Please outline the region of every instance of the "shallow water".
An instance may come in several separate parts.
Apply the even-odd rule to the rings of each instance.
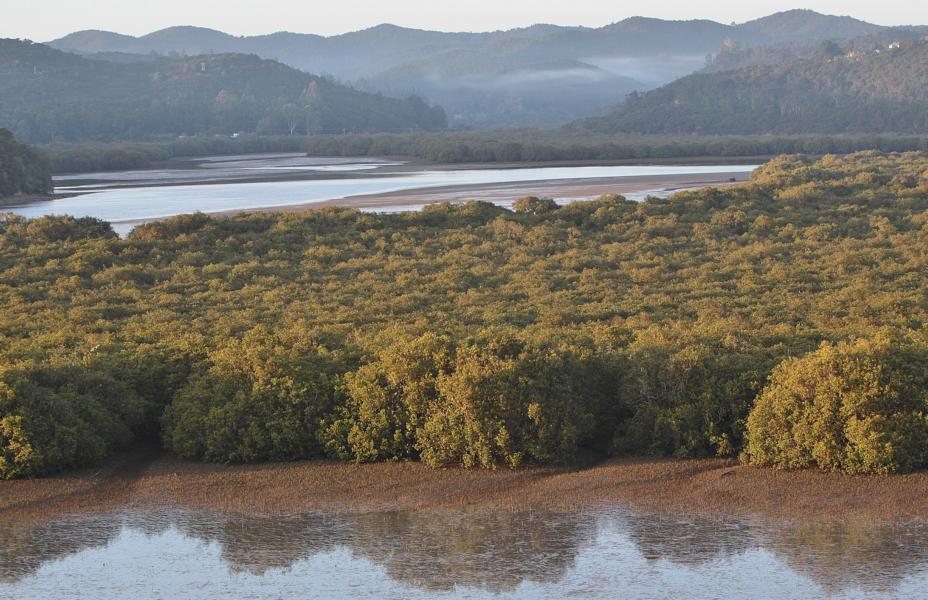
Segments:
[[[750,172],[754,166],[677,166],[547,167],[512,169],[411,169],[400,164],[370,159],[323,159],[286,155],[261,155],[250,157],[214,157],[183,168],[172,169],[80,174],[56,178],[56,194],[79,193],[68,198],[10,206],[3,209],[28,217],[56,214],[96,217],[117,225],[128,225],[197,211],[206,213],[309,204],[357,196],[446,187],[645,176]],[[417,210],[422,204],[391,206],[388,210]],[[282,172],[301,180],[273,180]]]
[[[616,509],[573,513],[507,512],[498,510],[379,513],[345,516],[319,514],[267,517],[225,516],[202,510],[125,511],[111,514],[64,518],[38,525],[22,524],[0,528],[0,597],[24,599],[71,598],[435,598],[794,598],[923,597],[928,585],[928,530],[925,525],[878,525],[854,527],[833,524],[773,525],[734,519],[701,519]]]

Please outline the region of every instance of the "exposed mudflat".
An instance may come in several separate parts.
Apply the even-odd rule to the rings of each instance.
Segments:
[[[620,504],[633,508],[719,516],[759,516],[781,520],[808,519],[877,522],[928,520],[928,473],[897,476],[850,476],[811,470],[787,472],[745,466],[721,459],[691,460],[613,460],[584,468],[572,469],[552,467],[496,470],[434,469],[415,462],[356,465],[319,461],[251,466],[219,466],[186,462],[151,450],[122,455],[103,468],[36,480],[0,482],[0,521],[133,508],[175,507],[239,513],[271,514],[321,511],[343,513],[426,510],[464,507],[511,510],[576,511]]]
[[[611,194],[623,195],[632,199],[642,199],[648,195],[664,196],[677,191],[707,187],[721,187],[747,181],[751,173],[737,172],[723,173],[638,176],[568,180],[556,179],[532,182],[496,183],[437,187],[376,194],[352,196],[341,199],[302,204],[286,207],[248,209],[243,212],[298,212],[312,208],[335,206],[383,211],[416,209],[426,205],[441,202],[459,203],[476,200],[507,206],[519,198],[527,196],[552,197],[562,202],[589,199]],[[235,214],[234,210],[225,214]]]

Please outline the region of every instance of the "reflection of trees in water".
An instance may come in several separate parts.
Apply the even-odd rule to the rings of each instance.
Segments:
[[[904,578],[924,570],[928,565],[928,526],[923,524],[897,525],[854,525],[813,522],[790,527],[774,528],[767,531],[764,546],[794,571],[811,579],[831,593],[857,588],[867,592],[891,593]]]
[[[348,547],[353,553],[385,568],[392,579],[427,589],[445,590],[460,585],[496,590],[513,589],[523,581],[558,582],[574,562],[583,542],[595,535],[595,518],[581,514],[511,513],[506,511],[381,513],[346,516],[311,514],[299,516],[249,516],[177,511],[173,513],[132,519],[131,527],[155,534],[168,523],[189,537],[218,545],[223,559],[233,571],[261,575],[270,570],[288,568],[297,562],[340,546]]]
[[[0,582],[13,583],[22,579],[38,570],[46,563],[88,550],[104,548],[117,539],[125,526],[149,536],[155,536],[163,533],[185,517],[188,513],[176,510],[149,512],[127,511],[81,515],[68,515],[42,521],[10,523],[0,523]]]
[[[663,514],[637,514],[625,512],[596,516],[586,513],[513,513],[505,511],[450,511],[368,514],[348,516],[313,514],[298,516],[256,516],[220,515],[205,511],[168,510],[159,512],[126,512],[55,519],[41,523],[0,526],[0,583],[14,583],[37,571],[43,564],[88,549],[104,547],[117,539],[123,528],[155,537],[173,528],[189,538],[216,545],[231,570],[259,576],[271,570],[287,568],[318,553],[345,547],[360,557],[382,566],[393,580],[428,590],[449,590],[459,585],[495,591],[512,590],[523,582],[557,583],[574,564],[582,548],[595,538],[599,527],[609,527],[630,541],[647,558],[663,558],[678,564],[699,566],[755,548],[768,550],[796,573],[809,578],[831,593],[858,588],[864,591],[890,593],[904,578],[928,567],[928,525],[858,526],[812,523],[791,527],[754,527],[738,521],[692,518]]]
[[[246,516],[238,515],[226,516],[195,514],[188,514],[183,523],[178,523],[178,528],[188,536],[219,545],[222,558],[233,571],[261,575],[270,570],[288,568],[298,561],[307,559],[318,553],[331,550],[346,541],[349,524],[344,517],[315,514],[296,516]]]
[[[619,526],[646,558],[665,559],[683,565],[702,565],[755,548],[767,550],[782,561],[797,575],[807,577],[831,594],[857,588],[866,592],[890,593],[906,578],[928,568],[928,526],[923,524],[871,525],[853,525],[818,522],[808,522],[793,526],[769,527],[748,525],[742,521],[695,518],[665,514],[638,515],[627,513],[618,516]]]
[[[3,523],[0,527],[0,582],[13,583],[20,580],[39,569],[43,564],[87,549],[104,547],[117,537],[121,528],[120,520],[115,518],[112,514],[89,517],[64,518],[38,523]]]
[[[297,562],[340,546],[348,547],[354,554],[384,567],[392,579],[417,587],[446,590],[461,585],[497,590],[513,589],[524,581],[555,582],[562,578],[577,556],[582,541],[589,538],[595,530],[593,519],[576,514],[558,515],[482,511],[477,513],[448,512],[376,513],[338,517],[322,515],[251,517],[242,516],[197,518],[178,526],[184,533],[199,540],[218,543],[224,559],[232,570],[259,575],[273,569],[285,569]]]
[[[233,570],[259,575],[273,569],[285,569],[297,562],[339,546],[348,547],[353,553],[385,568],[392,579],[426,589],[448,589],[461,585],[497,590],[513,589],[523,581],[557,582],[573,563],[583,542],[595,533],[594,518],[577,514],[510,513],[503,511],[466,513],[449,512],[375,513],[340,517],[317,514],[291,517],[200,516],[178,524],[179,529],[193,538],[218,544],[223,558]]]
[[[663,513],[638,514],[634,513],[625,513],[617,516],[620,527],[646,558],[665,559],[679,564],[696,565],[712,562],[722,557],[738,554],[757,546],[758,542],[747,524],[736,520],[713,519]]]
[[[551,583],[559,581],[574,563],[582,544],[595,535],[595,518],[585,514],[512,513],[504,511],[450,512],[378,513],[354,517],[350,547],[355,554],[385,567],[391,578],[413,586],[435,590],[449,590],[456,586],[478,587],[492,591],[511,590],[524,581]]]
[[[218,543],[223,558],[233,570],[259,575],[274,569],[285,569],[299,561],[340,546],[348,547],[353,553],[385,568],[391,578],[406,584],[428,589],[445,590],[461,585],[496,590],[513,589],[523,581],[554,582],[559,581],[574,561],[584,540],[590,539],[596,530],[593,517],[574,514],[511,513],[503,511],[449,512],[377,513],[339,517],[317,514],[291,517],[199,516],[177,525],[186,534],[201,541]]]
[[[344,518],[319,515],[257,517],[219,514],[205,511],[163,510],[164,511],[125,512],[57,518],[39,523],[6,525],[0,526],[0,582],[14,583],[35,572],[44,564],[85,550],[105,547],[118,538],[124,527],[147,536],[156,537],[174,528],[187,537],[208,543],[217,543],[223,559],[233,571],[261,575],[272,569],[290,567],[296,562],[345,542],[348,523]]]

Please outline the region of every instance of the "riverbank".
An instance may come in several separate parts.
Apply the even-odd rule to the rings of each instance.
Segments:
[[[11,196],[0,197],[0,213],[2,213],[6,207],[20,206],[28,204],[36,203],[66,198],[71,196],[71,194],[23,194]]]
[[[579,469],[549,467],[491,471],[455,469],[432,469],[418,463],[392,463],[356,465],[319,461],[249,466],[225,466],[190,463],[150,450],[123,455],[102,468],[43,479],[26,481],[0,481],[0,521],[49,518],[66,514],[111,511],[126,508],[177,507],[249,514],[301,513],[319,511],[354,513],[465,508],[560,511],[590,510],[620,504],[634,508],[711,516],[755,516],[780,520],[828,520],[842,522],[868,522],[928,521],[928,473],[896,476],[851,476],[810,470],[786,472],[746,466],[724,459],[683,460],[618,459]]]
[[[262,155],[250,157],[215,157],[205,166],[174,170],[87,174],[59,180],[59,192],[75,195],[66,201],[23,207],[15,211],[30,217],[48,213],[98,217],[111,223],[119,234],[125,234],[138,225],[196,211],[220,217],[249,213],[287,212],[296,213],[327,207],[343,207],[375,212],[414,211],[438,202],[460,203],[476,200],[507,206],[524,196],[549,197],[564,203],[618,193],[636,201],[651,196],[665,197],[677,191],[707,187],[723,187],[748,181],[754,165],[690,165],[608,166],[587,164],[539,163],[501,168],[485,164],[456,168],[397,163],[378,158],[359,162],[348,159],[316,159],[294,155]]]
[[[459,203],[477,200],[506,206],[525,196],[550,197],[562,202],[594,199],[606,195],[615,194],[642,199],[648,195],[665,196],[675,192],[706,187],[725,187],[749,181],[750,173],[738,172],[719,173],[620,177],[497,183],[432,187],[356,196],[282,206],[259,207],[208,213],[214,216],[232,216],[243,213],[248,214],[274,212],[296,213],[328,207],[338,207],[383,212],[393,212],[405,210],[416,210],[428,205],[442,202]],[[146,221],[132,221],[133,226]]]

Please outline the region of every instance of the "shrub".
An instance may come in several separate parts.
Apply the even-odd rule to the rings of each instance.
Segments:
[[[524,348],[518,341],[503,339],[456,347],[446,338],[430,333],[409,341],[402,341],[379,353],[375,360],[346,377],[347,404],[328,423],[322,434],[329,455],[358,462],[419,457],[433,466],[455,465],[493,467],[500,465],[516,466],[524,462],[547,463],[570,463],[581,445],[589,441],[602,424],[596,422],[605,395],[615,392],[615,386],[607,384],[603,364],[580,358],[574,353]]]
[[[877,339],[834,345],[826,343],[817,350],[802,357],[784,360],[774,371],[767,386],[760,395],[748,420],[746,458],[752,463],[791,469],[812,466],[851,473],[887,473],[913,470],[928,465],[928,352],[906,343]]]
[[[739,349],[735,341],[722,339],[669,339],[656,330],[646,330],[628,349],[625,356],[626,365],[621,394],[627,417],[620,422],[614,442],[614,450],[619,454],[638,454],[686,457],[713,455],[729,456],[735,453],[742,441],[744,424],[757,389],[757,382],[765,371],[767,359],[762,353]]]
[[[594,403],[599,399],[582,395],[583,384],[578,363],[571,355],[531,349],[512,355],[477,346],[468,346],[458,350],[453,370],[438,377],[438,387],[441,403],[429,415],[417,439],[423,461],[434,466],[456,464],[491,468],[501,464],[513,467],[525,462],[548,463],[570,463],[581,444],[589,440],[595,426]]]
[[[437,386],[438,377],[448,370],[453,356],[453,347],[448,339],[434,334],[427,334],[412,340],[398,342],[378,354],[374,360],[346,377],[347,404],[327,424],[322,436],[328,453],[343,460],[366,462],[412,458],[418,456],[417,433],[439,400]]]
[[[93,464],[103,459],[112,450],[125,446],[133,439],[133,430],[145,417],[145,404],[129,385],[106,374],[94,371],[92,367],[76,364],[55,365],[34,363],[24,363],[0,369],[0,478],[30,477],[43,475],[60,470]]]
[[[231,341],[209,354],[206,369],[194,374],[175,396],[162,418],[164,446],[181,456],[215,462],[250,462],[270,460],[290,460],[320,456],[322,451],[317,441],[318,423],[335,405],[339,387],[333,355],[307,337],[284,339],[260,327],[247,333],[243,338]]]
[[[559,208],[558,204],[551,198],[540,198],[532,196],[528,196],[519,199],[514,202],[512,206],[513,211],[517,213],[525,213],[537,215],[545,214],[555,211]]]

